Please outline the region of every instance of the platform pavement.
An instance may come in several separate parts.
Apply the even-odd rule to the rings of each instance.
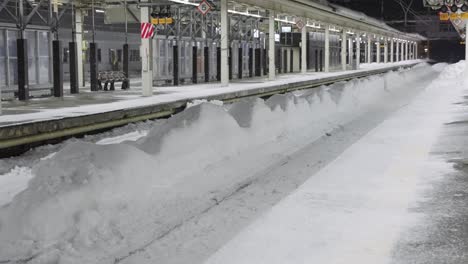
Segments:
[[[232,81],[229,86],[223,87],[218,83],[213,83],[178,86],[154,87],[153,97],[141,97],[141,87],[133,85],[131,89],[126,91],[118,90],[110,92],[91,92],[84,90],[78,95],[67,94],[62,98],[42,98],[32,99],[28,102],[8,101],[2,104],[3,115],[0,116],[0,150],[83,134],[119,126],[134,122],[168,116],[184,108],[187,103],[196,99],[219,100],[228,101],[251,96],[264,96],[296,90],[310,88],[339,81],[347,80],[398,69],[402,67],[409,67],[421,62],[422,59],[402,62],[382,64],[362,64],[360,70],[323,73],[310,72],[306,74],[291,74],[279,75],[275,81],[268,81],[264,78],[258,78]]]

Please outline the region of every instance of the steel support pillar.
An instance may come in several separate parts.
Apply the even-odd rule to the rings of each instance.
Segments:
[[[353,54],[353,44],[352,40],[353,41],[351,37],[349,38],[348,39],[348,61],[350,65],[352,64]]]
[[[251,46],[248,50],[248,54],[249,58],[248,57],[249,72],[249,76],[251,79],[254,75],[254,51],[252,47]]]
[[[218,47],[216,49],[216,53],[217,69],[217,76],[216,74],[217,81],[221,81],[221,49],[222,48]]]
[[[345,71],[347,67],[347,59],[346,61],[347,55],[347,50],[346,46],[347,40],[346,31],[347,30],[343,29],[341,42],[341,60],[342,70]]]
[[[98,70],[97,57],[97,43],[90,43],[89,46],[90,72],[90,77],[91,91],[98,91],[99,87],[98,86],[97,74]]]
[[[229,36],[228,13],[228,9],[227,0],[220,0],[221,12],[221,85],[225,86],[229,85],[229,74],[228,55],[229,57],[228,50]]]
[[[467,73],[467,74],[464,75],[467,76],[468,73],[468,20],[465,20],[466,22],[465,40],[465,73]]]
[[[122,85],[122,89],[128,89],[130,88],[129,71],[129,46],[128,44],[124,44],[123,47],[123,71],[127,80]]]
[[[405,42],[405,60],[409,60],[409,43],[407,42]]]
[[[389,40],[385,39],[384,46],[384,63],[388,63],[388,41]]]
[[[141,46],[140,50],[142,66],[142,96],[152,96],[153,92],[153,53],[152,38],[146,39],[141,39]],[[150,8],[146,6],[142,5],[140,9],[140,19],[141,23],[150,23]],[[147,3],[149,0],[142,0],[141,3]]]
[[[232,57],[233,59],[232,47],[229,47],[228,52],[228,70],[229,80],[232,80],[233,78],[233,62]]]
[[[380,53],[381,55],[380,41],[377,41],[376,45],[375,43],[376,49],[376,62],[379,63],[381,62]]]
[[[192,55],[192,83],[196,84],[197,82],[198,84],[197,67],[197,63],[198,55],[197,57],[198,52],[198,48],[197,46],[193,46]]]
[[[356,44],[356,69],[358,70],[360,69],[361,57],[361,37],[360,33],[357,33]]]
[[[324,57],[325,55],[324,62],[325,62],[324,64],[325,72],[329,72],[330,70],[330,32],[329,25],[326,25],[325,28],[325,52]]]
[[[261,64],[262,66],[261,59],[261,50],[260,48],[256,48],[254,52],[255,56],[255,75],[256,77],[260,77],[262,74],[262,69]]]
[[[244,48],[240,47],[238,49],[238,79],[242,79],[243,77],[243,49]]]
[[[173,84],[174,86],[178,86],[179,84],[179,47],[180,46],[177,45],[173,46]]]
[[[204,76],[205,82],[209,82],[210,80],[210,56],[209,47],[204,47]]]
[[[84,69],[83,58],[83,15],[82,10],[78,9],[75,9],[75,27],[76,49],[76,60],[77,83],[78,87],[84,87],[85,85]]]
[[[21,38],[17,40],[17,61],[18,95],[18,100],[24,101],[29,99],[29,92],[28,59],[28,55],[27,40]]]
[[[275,80],[276,73],[275,54],[275,19],[274,21],[275,15],[273,11],[269,11],[269,40],[268,38],[269,44],[268,57],[269,63],[269,67],[268,65],[269,71],[269,80],[271,81]]]
[[[79,85],[78,72],[77,51],[77,43],[75,42],[69,42],[69,62],[70,82],[70,92],[71,94],[75,94],[79,93]]]
[[[372,43],[371,38],[372,37],[368,36],[367,47],[368,47],[367,52],[367,63],[372,63],[372,51],[373,47]]]
[[[396,58],[395,62],[399,62],[401,57],[400,56],[400,43],[398,40],[396,43]]]
[[[52,44],[53,44],[53,96],[56,97],[63,97],[63,74],[62,61],[62,57],[61,53],[62,47],[61,42],[58,40],[54,40]]]
[[[305,25],[301,30],[301,71],[303,74],[307,73],[307,45],[308,47],[307,38],[307,28]],[[307,21],[305,18],[304,21]]]
[[[392,62],[393,64],[394,60],[394,40],[392,37],[390,44],[390,62]]]

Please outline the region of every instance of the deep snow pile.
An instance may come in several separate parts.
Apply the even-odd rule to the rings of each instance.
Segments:
[[[36,263],[114,263],[162,237],[185,221],[215,205],[253,179],[255,172],[273,162],[275,156],[296,150],[305,142],[311,142],[338,127],[358,117],[370,109],[411,88],[407,86],[410,82],[438,74],[439,69],[423,65],[408,71],[395,72],[306,91],[274,96],[267,100],[251,99],[225,106],[207,103],[197,104],[164,122],[156,123],[148,135],[135,143],[128,143],[105,145],[76,141],[67,145],[55,155],[38,163],[33,169],[34,177],[25,191],[16,196],[12,202],[0,210],[0,261],[32,260]]]

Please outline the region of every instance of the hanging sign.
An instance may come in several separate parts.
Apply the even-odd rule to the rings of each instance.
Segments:
[[[296,25],[298,28],[298,29],[302,30],[303,27],[305,27],[305,25],[303,21],[299,19],[300,20],[296,21]]]
[[[205,0],[203,0],[203,2],[202,0],[198,6],[197,5],[197,9],[202,15],[206,15],[211,9],[212,8],[210,4]]]

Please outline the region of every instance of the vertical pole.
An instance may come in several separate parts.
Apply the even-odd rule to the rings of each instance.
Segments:
[[[248,51],[249,59],[248,57],[249,71],[249,76],[250,78],[253,77],[254,74],[253,69],[254,58],[253,49],[251,46]]]
[[[308,27],[304,26],[303,27],[301,30],[301,71],[303,74],[307,73],[307,49],[308,45],[307,38],[307,28]],[[304,18],[304,21],[307,22],[307,20],[308,19]]]
[[[329,72],[330,70],[330,34],[329,25],[326,25],[325,28],[325,59],[324,57],[325,65],[325,72]]]
[[[349,39],[348,37],[348,61],[350,65],[352,64],[353,54],[353,44],[351,36]]]
[[[18,96],[19,100],[24,101],[29,99],[29,92],[28,67],[27,40],[22,38],[17,39],[17,57],[18,63],[17,61],[18,71]]]
[[[274,21],[275,16],[274,11],[269,10],[269,48],[268,52],[269,64],[269,80],[271,81],[275,80],[276,71],[275,58],[275,26],[274,28],[275,20]]]
[[[409,45],[407,44],[409,44],[406,40],[405,45],[405,60],[408,60],[409,58]]]
[[[229,57],[228,50],[228,44],[229,40],[228,38],[229,33],[228,26],[229,28],[228,21],[228,13],[227,0],[221,0],[221,83],[224,87],[225,86],[229,85],[229,74],[228,55]]]
[[[72,40],[69,44],[69,61],[70,83],[70,92],[71,94],[75,94],[79,93],[78,76],[77,55],[76,33],[76,11],[74,8],[74,3],[71,4],[72,11],[71,9],[72,19]]]
[[[392,37],[390,44],[390,62],[392,62],[393,64],[394,60],[394,40]]]
[[[83,17],[82,10],[80,9],[75,9],[75,19],[74,24],[76,32],[75,31],[76,45],[76,53],[77,75],[77,83],[78,87],[82,87],[85,85],[84,80],[84,75],[83,54]]]
[[[400,43],[397,39],[396,44],[396,58],[395,62],[399,62],[400,60]]]
[[[217,47],[217,53],[216,51],[217,57],[216,56],[217,61],[217,81],[221,81],[221,48],[219,47]]]
[[[415,44],[415,58],[418,59],[419,59],[419,53],[418,55],[419,51],[419,44],[417,41]]]
[[[98,86],[97,74],[98,70],[97,59],[97,45],[95,42],[95,15],[94,0],[92,2],[92,6],[91,10],[92,14],[92,43],[90,43],[90,75],[91,91],[96,91],[99,89]]]
[[[241,41],[238,50],[238,79],[242,79],[243,77],[243,51],[242,44]]]
[[[381,50],[380,45],[380,41],[379,39],[375,45],[376,45],[376,62],[379,63],[380,63],[381,60],[380,55]]]
[[[129,74],[129,54],[128,35],[128,16],[127,11],[128,5],[127,7],[127,2],[126,0],[124,1],[125,19],[125,43],[123,46],[123,71],[127,80],[122,85],[122,89],[129,89],[130,87]]]
[[[53,93],[54,97],[63,97],[63,79],[62,58],[61,51],[62,47],[61,42],[58,40],[54,40],[53,43],[53,69],[54,73],[53,78]]]
[[[210,47],[206,46],[204,48],[204,68],[205,82],[209,82],[210,80],[210,63],[209,48]]]
[[[347,63],[346,59],[347,55],[347,50],[346,46],[347,42],[346,30],[343,28],[342,32],[341,49],[341,60],[342,70],[345,71],[347,67]]]
[[[384,44],[384,63],[388,63],[388,41],[387,39],[383,40],[385,41]]]
[[[368,46],[367,53],[367,63],[369,63],[369,65],[372,61],[372,52],[371,54],[373,47],[371,39],[371,37],[372,36],[368,35],[367,48]]]
[[[18,87],[18,94],[19,100],[24,101],[29,99],[29,93],[28,58],[28,54],[27,41],[24,37],[24,17],[23,4],[23,0],[19,0],[18,4],[19,6],[19,12],[18,17],[20,26],[19,33],[19,37],[17,40],[17,53]]]
[[[233,57],[232,46],[231,48],[229,44],[228,53],[228,70],[229,80],[232,80],[233,78]]]
[[[356,70],[359,70],[360,66],[361,54],[361,34],[359,33],[357,33],[356,44]]]
[[[262,75],[262,69],[261,64],[262,66],[261,57],[261,50],[260,48],[256,48],[254,52],[255,54],[255,76],[257,76],[258,77]]]
[[[174,86],[178,86],[179,84],[179,47],[180,46],[177,45],[173,46],[173,84]]]
[[[153,92],[152,90],[153,82],[153,54],[152,39],[141,39],[141,52],[140,50],[142,65],[142,96],[152,96]],[[141,23],[150,23],[150,14],[149,7],[145,6],[141,6],[140,11],[140,19]],[[141,3],[147,3],[149,0],[142,0]]]
[[[195,44],[195,46],[193,46],[192,55],[192,83],[196,84],[197,82],[198,84],[197,67],[198,52],[198,48]]]

